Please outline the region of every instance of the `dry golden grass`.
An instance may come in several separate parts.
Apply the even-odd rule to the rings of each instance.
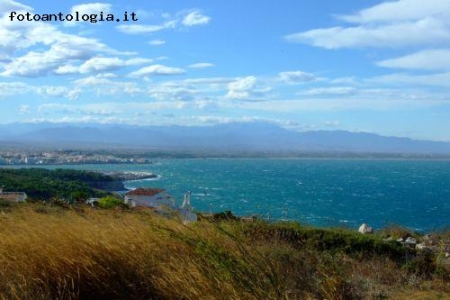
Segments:
[[[248,225],[237,222],[217,224],[201,222],[186,226],[176,220],[168,220],[148,211],[125,211],[82,209],[77,211],[36,205],[28,205],[0,212],[0,299],[337,299],[372,299],[397,294],[402,288],[411,293],[419,292],[425,284],[438,295],[449,295],[450,288],[448,281],[419,277],[388,257],[374,257],[364,260],[339,252],[316,250],[305,247],[298,247],[280,239],[249,237],[244,229]]]

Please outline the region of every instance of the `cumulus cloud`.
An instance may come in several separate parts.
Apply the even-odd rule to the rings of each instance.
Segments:
[[[177,75],[184,74],[185,72],[186,71],[180,68],[170,67],[164,65],[158,64],[155,65],[153,65],[146,67],[142,68],[136,71],[129,74],[129,76],[134,77],[153,75]]]
[[[386,2],[359,12],[353,15],[341,16],[337,18],[353,24],[347,28],[342,26],[327,28],[322,28],[286,35],[285,39],[290,42],[295,42],[308,44],[329,49],[367,47],[399,47],[422,46],[437,46],[447,44],[450,40],[450,0],[400,0],[391,2]]]
[[[207,16],[202,14],[198,11],[195,11],[191,12],[183,18],[182,23],[184,25],[189,27],[198,25],[202,25],[207,24],[210,22],[211,18]]]
[[[258,81],[255,76],[247,76],[249,77],[239,78],[233,81],[228,84],[228,91],[225,97],[229,99],[249,100],[262,97],[264,94],[270,90],[270,88],[257,89]]]
[[[31,51],[20,57],[16,57],[9,63],[4,66],[4,71],[0,74],[3,76],[19,76],[34,77],[47,75],[55,71],[60,67],[64,65],[69,61],[76,61],[89,59],[97,51],[105,52],[109,49],[103,44],[91,39],[76,37],[71,37],[54,43],[49,50],[42,52]]]
[[[38,22],[34,22],[32,27],[29,22],[6,22],[3,18],[0,22],[0,51],[4,50],[7,55],[11,55],[19,50],[23,50],[35,46],[42,46],[45,50],[37,49],[27,52],[21,56],[13,57],[9,57],[8,62],[3,65],[3,71],[0,71],[0,75],[5,76],[18,76],[35,77],[48,75],[54,73],[69,73],[73,71],[71,63],[85,61],[101,53],[113,54],[117,55],[130,54],[120,52],[110,48],[106,45],[92,38],[88,38],[61,32],[51,25]]]

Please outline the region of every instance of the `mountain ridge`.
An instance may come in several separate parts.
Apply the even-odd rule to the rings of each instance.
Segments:
[[[5,144],[27,145],[57,147],[122,147],[166,150],[189,151],[225,151],[294,152],[299,151],[328,152],[384,153],[427,154],[437,154],[450,155],[450,142],[416,140],[403,137],[389,137],[371,133],[339,130],[329,131],[324,130],[297,132],[286,129],[271,123],[259,122],[251,123],[231,123],[208,126],[144,126],[113,124],[42,123],[34,124],[21,123],[17,124],[0,125],[0,143]]]

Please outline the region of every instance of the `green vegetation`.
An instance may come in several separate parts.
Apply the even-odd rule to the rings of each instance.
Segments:
[[[47,200],[53,198],[69,199],[75,201],[80,200],[84,200],[90,197],[97,197],[106,196],[105,192],[101,191],[102,183],[112,182],[114,178],[99,173],[86,171],[63,169],[52,170],[37,168],[23,169],[0,169],[0,183],[3,187],[5,191],[17,191],[26,192],[29,198],[36,200]]]
[[[444,299],[450,297],[450,268],[443,261],[442,254],[425,254],[397,243],[383,241],[383,234],[369,236],[342,229],[323,229],[304,227],[296,223],[284,223],[272,224],[261,221],[246,223],[229,217],[231,213],[224,213],[225,218],[211,222],[203,221],[187,225],[160,216],[149,210],[108,210],[77,206],[77,209],[29,203],[0,209],[0,299],[296,299]],[[449,240],[449,233],[442,233],[440,241]]]
[[[100,208],[109,209],[115,207],[124,205],[124,201],[122,199],[112,196],[107,196],[102,198],[101,197],[98,201],[98,204]]]

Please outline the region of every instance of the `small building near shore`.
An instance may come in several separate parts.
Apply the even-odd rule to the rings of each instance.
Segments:
[[[124,197],[124,202],[132,207],[140,206],[151,207],[155,208],[163,206],[174,208],[175,206],[175,199],[163,189],[155,188],[137,188],[137,189],[127,192]]]
[[[2,187],[1,189],[0,187],[0,199],[3,200],[14,202],[22,202],[26,201],[27,197],[27,194],[23,192],[4,192]]]

